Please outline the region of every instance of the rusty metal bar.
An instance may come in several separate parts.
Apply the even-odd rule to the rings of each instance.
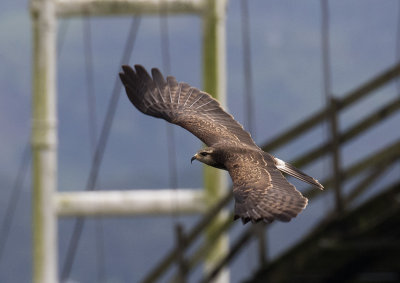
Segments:
[[[340,157],[338,123],[337,106],[337,102],[335,98],[331,97],[330,100],[330,120],[329,118],[330,125],[331,147],[331,151],[333,179],[333,187],[335,191],[335,201],[336,213],[340,214],[343,210],[343,205],[341,193],[341,184],[342,182],[340,164]]]
[[[185,258],[185,251],[187,247],[186,238],[183,231],[183,227],[180,223],[175,226],[176,238],[176,245],[178,257],[177,261],[178,265],[178,277],[176,281],[176,282],[181,283],[187,282],[188,267],[187,266]]]
[[[365,97],[373,91],[378,89],[387,83],[400,75],[400,63],[399,63],[384,71],[353,90],[345,94],[342,99],[339,99],[337,105],[339,111],[351,105],[357,101]],[[314,114],[309,118],[291,128],[277,137],[266,143],[262,147],[262,149],[269,152],[284,145],[298,136],[304,133],[321,122],[321,120],[328,118],[329,106]]]
[[[232,197],[232,191],[230,191],[224,198],[211,209],[207,212],[197,225],[192,228],[190,232],[187,233],[186,238],[186,242],[187,248],[200,236],[202,232],[207,226],[212,218],[226,206]],[[177,249],[175,248],[167,254],[148,274],[141,282],[146,283],[150,283],[156,281],[167,269],[171,264],[177,260],[178,256]]]
[[[349,141],[363,132],[380,122],[389,117],[393,114],[400,109],[400,100],[396,98],[397,99],[392,100],[374,112],[370,115],[347,130],[339,135],[339,144],[342,145]],[[323,155],[328,152],[331,147],[331,143],[329,141],[316,148],[294,159],[293,164],[299,167],[305,166]]]
[[[342,180],[343,182],[348,180],[370,167],[385,162],[387,162],[393,158],[399,158],[400,154],[400,140],[397,141],[374,153],[359,161],[346,169],[342,170]],[[319,191],[313,188],[307,190],[303,195],[310,199],[315,197]],[[325,190],[329,190],[333,182],[332,178],[328,178],[320,183],[324,184]]]
[[[354,187],[346,198],[345,200],[347,204],[351,203],[360,195],[367,189],[371,186],[370,185],[384,173],[388,170],[387,169],[399,158],[397,157],[390,159],[381,163],[376,164],[373,169],[372,172],[367,174],[367,176]]]

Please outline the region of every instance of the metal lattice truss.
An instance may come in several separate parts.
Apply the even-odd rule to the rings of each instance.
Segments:
[[[225,104],[226,83],[225,64],[225,13],[227,0],[98,0],[31,0],[30,5],[33,29],[33,106],[32,129],[33,183],[33,227],[34,251],[33,282],[50,283],[58,282],[57,225],[59,216],[128,215],[186,213],[195,213],[204,212],[225,193],[226,181],[223,174],[205,170],[205,190],[186,189],[174,190],[166,189],[155,192],[146,190],[77,192],[63,193],[57,192],[57,122],[56,103],[57,99],[56,86],[56,43],[58,18],[93,16],[109,16],[143,14],[160,14],[161,7],[168,6],[168,14],[194,14],[202,17],[204,24],[203,37],[204,77],[204,90],[215,95],[221,103]],[[222,256],[227,252],[228,246],[227,235],[220,237],[219,252]],[[228,272],[222,272],[218,282],[228,282]],[[219,257],[214,257],[206,263],[206,268],[210,268]]]

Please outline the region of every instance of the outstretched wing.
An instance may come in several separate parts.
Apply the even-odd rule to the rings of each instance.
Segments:
[[[239,154],[232,156],[226,165],[233,181],[233,188],[235,203],[235,219],[241,218],[243,223],[263,221],[269,223],[276,219],[281,221],[288,222],[306,207],[308,200],[290,183],[286,179],[276,167],[272,156],[261,151],[252,151],[247,154]]]
[[[135,70],[128,66],[122,66],[124,72],[119,75],[125,87],[129,99],[137,109],[145,114],[155,117],[164,119],[169,122],[181,126],[192,133],[209,146],[222,142],[226,144],[239,145],[256,146],[249,133],[245,131],[241,125],[235,121],[233,117],[222,109],[219,103],[208,94],[197,89],[183,82],[178,83],[174,77],[168,76],[166,80],[158,69],[152,69],[152,78],[143,67],[139,65],[135,65]]]

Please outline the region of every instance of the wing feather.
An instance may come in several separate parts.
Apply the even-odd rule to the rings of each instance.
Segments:
[[[152,78],[147,72],[144,67],[135,64],[135,70],[128,66],[122,66],[123,71],[120,75],[121,80],[126,90],[128,97],[132,103],[137,109],[145,114],[158,118],[164,119],[168,122],[176,124],[191,132],[209,146],[222,142],[226,144],[230,144],[254,147],[258,148],[252,139],[249,133],[245,131],[241,125],[229,114],[223,110],[218,102],[208,94],[183,82],[178,83],[174,77],[170,76],[165,80],[163,76],[159,70],[155,68],[151,70]]]
[[[261,151],[249,151],[246,155],[241,152],[233,155],[229,158],[229,162],[225,164],[230,174],[233,181],[233,189],[235,201],[235,219],[241,218],[244,223],[251,221],[254,222],[263,221],[269,223],[276,219],[282,221],[287,222],[298,215],[304,209],[307,204],[308,200],[290,183],[286,179],[276,167],[272,156]]]

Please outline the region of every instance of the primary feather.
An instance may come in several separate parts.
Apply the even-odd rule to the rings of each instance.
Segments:
[[[282,221],[289,221],[304,209],[307,204],[307,200],[293,185],[288,182],[281,172],[282,171],[311,184],[317,187],[322,188],[318,181],[302,172],[293,166],[261,150],[255,143],[248,132],[229,114],[223,110],[219,103],[208,94],[186,83],[176,81],[175,77],[169,76],[165,79],[159,70],[155,68],[151,70],[151,77],[141,65],[135,65],[135,70],[128,66],[122,66],[123,72],[120,77],[130,101],[137,109],[147,115],[163,119],[171,123],[181,126],[192,133],[209,146],[208,150],[195,155],[195,159],[215,167],[228,170],[233,182],[233,188],[235,203],[235,219],[241,218],[244,223],[250,221],[255,222],[260,221],[271,222],[275,219]]]

